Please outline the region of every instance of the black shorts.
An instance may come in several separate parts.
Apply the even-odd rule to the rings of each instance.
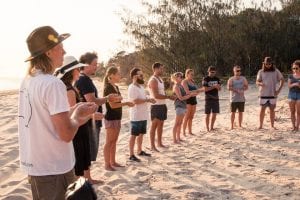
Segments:
[[[197,104],[197,100],[196,97],[191,97],[185,101],[187,102],[186,103],[190,105],[196,105]]]
[[[245,102],[231,102],[231,107],[230,105],[231,109],[231,112],[236,112],[238,109],[238,112],[244,112]]]
[[[218,100],[214,100],[208,99],[210,100],[205,100],[205,114],[216,113],[220,113],[219,102]]]
[[[163,121],[167,119],[167,106],[164,104],[160,105],[151,105],[151,120],[154,120],[155,118],[160,120]]]
[[[142,120],[144,121],[131,121],[131,135],[138,136],[140,134],[146,134],[147,126],[147,120]]]

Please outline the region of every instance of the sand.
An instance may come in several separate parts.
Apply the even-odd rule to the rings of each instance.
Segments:
[[[140,200],[153,199],[293,199],[300,199],[300,132],[296,133],[292,132],[287,100],[287,88],[285,87],[281,93],[276,110],[276,118],[275,125],[279,130],[270,129],[269,116],[266,117],[263,130],[258,130],[258,113],[259,109],[257,95],[257,88],[252,84],[246,94],[247,101],[243,124],[245,128],[230,130],[229,93],[225,88],[220,94],[221,112],[217,117],[215,132],[206,133],[204,123],[204,110],[203,93],[198,98],[198,104],[193,126],[194,136],[182,137],[185,141],[180,145],[172,145],[172,129],[174,121],[174,108],[172,102],[168,100],[168,119],[165,123],[163,141],[169,147],[165,149],[160,148],[160,153],[153,153],[151,158],[142,158],[142,163],[133,163],[128,160],[129,154],[128,146],[129,136],[129,120],[127,107],[123,111],[124,117],[117,147],[117,160],[126,166],[114,172],[108,172],[103,169],[103,143],[105,138],[104,129],[102,130],[98,160],[92,164],[92,175],[105,181],[104,185],[94,185],[99,199],[136,199]],[[0,132],[0,199],[31,199],[31,191],[25,174],[19,169],[18,150],[17,117],[17,91],[0,93]],[[145,150],[150,153],[148,132],[144,141]],[[126,88],[122,86],[122,92],[126,94]]]

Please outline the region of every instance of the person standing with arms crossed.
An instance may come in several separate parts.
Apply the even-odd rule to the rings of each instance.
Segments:
[[[21,168],[28,174],[28,179],[31,186],[32,198],[35,200],[41,199],[46,200],[59,200],[64,199],[68,185],[75,181],[74,169],[75,159],[72,141],[79,127],[87,122],[91,115],[97,110],[97,105],[93,103],[85,103],[77,104],[70,109],[67,96],[67,92],[65,84],[59,79],[52,75],[55,69],[62,65],[65,52],[63,48],[62,41],[69,37],[71,34],[58,34],[51,26],[45,26],[34,29],[27,38],[27,45],[31,55],[26,61],[29,61],[29,66],[28,73],[21,84],[19,94],[19,116],[18,123],[20,164]]]
[[[231,129],[234,129],[235,112],[238,110],[239,115],[238,116],[239,128],[243,127],[242,126],[243,115],[245,104],[245,98],[244,91],[248,89],[248,82],[244,76],[241,76],[241,67],[237,65],[236,64],[233,68],[234,77],[233,75],[228,81],[227,84],[227,88],[230,92],[230,99],[231,119]]]

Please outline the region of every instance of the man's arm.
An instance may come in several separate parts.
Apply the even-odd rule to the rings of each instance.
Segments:
[[[98,106],[94,103],[80,103],[75,105],[73,112],[71,116],[70,115],[69,111],[55,114],[51,116],[51,120],[53,125],[61,140],[68,142],[72,141],[77,131],[79,126],[83,125],[85,123],[90,119],[92,114],[95,113],[96,110]]]
[[[167,99],[170,98],[166,95],[163,95],[158,93],[158,84],[156,80],[154,79],[152,79],[149,84],[149,87],[153,94],[155,99]]]
[[[93,102],[97,104],[97,105],[101,105],[105,103],[107,99],[107,97],[101,98],[97,98],[95,97],[95,93],[88,93],[84,95],[85,98],[87,102]]]

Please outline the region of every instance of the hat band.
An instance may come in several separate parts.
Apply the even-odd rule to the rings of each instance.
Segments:
[[[64,73],[64,71],[80,63],[76,60],[76,61],[73,62],[68,64],[69,65],[66,65],[59,70],[61,72],[59,73]]]

